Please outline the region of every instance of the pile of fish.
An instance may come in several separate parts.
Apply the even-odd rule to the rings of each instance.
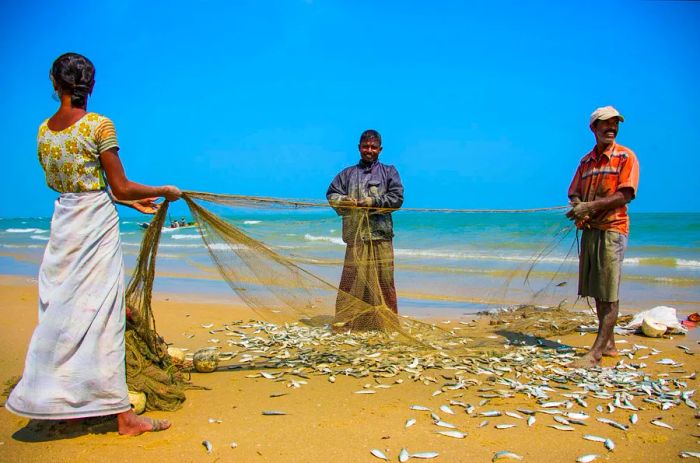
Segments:
[[[582,439],[601,443],[601,453],[615,451],[614,434],[628,431],[639,423],[638,411],[654,409],[660,413],[648,422],[663,432],[673,432],[673,427],[664,420],[663,413],[673,408],[684,407],[692,416],[697,408],[691,383],[696,379],[696,372],[686,371],[681,363],[670,357],[694,354],[687,346],[677,346],[681,349],[670,355],[639,344],[619,351],[620,359],[614,367],[586,369],[570,368],[576,354],[571,348],[549,349],[539,345],[525,346],[501,342],[501,348],[488,351],[468,349],[469,332],[443,346],[431,342],[432,349],[399,343],[395,337],[370,332],[333,334],[330,330],[296,323],[279,325],[258,321],[239,321],[209,331],[208,344],[220,351],[220,358],[231,363],[218,369],[260,369],[247,377],[280,382],[293,389],[301,388],[317,376],[333,383],[340,376],[372,379],[357,394],[373,394],[409,381],[420,382],[430,388],[431,398],[443,395],[445,404],[432,408],[416,404],[410,406],[404,428],[421,422],[433,427],[437,435],[457,439],[464,439],[470,434],[464,430],[472,419],[477,430],[490,425],[492,419],[494,429],[503,430],[541,425],[563,432],[580,432]],[[439,452],[432,449],[412,452],[402,448],[397,460],[438,458]],[[502,403],[517,396],[527,397],[534,407],[506,410]],[[609,426],[610,432],[600,436],[585,431],[588,424],[596,421]],[[493,461],[505,459],[519,460],[524,457],[509,450],[500,450],[493,455]],[[479,402],[472,404],[460,400],[464,390],[476,391]],[[644,371],[651,362],[665,368],[663,372],[653,375]],[[377,458],[388,460],[387,451],[374,448],[369,451]],[[576,461],[589,462],[599,458],[598,453],[579,456]],[[679,451],[681,457],[700,457],[700,453],[687,450]],[[497,408],[488,404],[495,399],[501,406]],[[270,414],[284,414],[280,410]]]

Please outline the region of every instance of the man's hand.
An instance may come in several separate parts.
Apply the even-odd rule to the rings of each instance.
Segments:
[[[346,196],[343,196],[334,204],[338,207],[354,207],[358,205],[358,201],[354,199]]]
[[[593,206],[593,202],[582,202],[575,200],[571,202],[572,209],[568,211],[566,215],[570,220],[574,220],[578,223],[584,223],[588,221],[593,216],[595,212]]]
[[[142,213],[152,215],[158,211],[160,204],[154,202],[160,198],[156,197],[146,198],[139,200],[134,201],[129,204],[132,207]]]
[[[361,207],[371,207],[374,205],[374,201],[372,197],[367,197],[358,201],[357,205]]]

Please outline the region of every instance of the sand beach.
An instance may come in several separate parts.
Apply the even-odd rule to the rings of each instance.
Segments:
[[[677,405],[665,410],[636,396],[632,401],[636,411],[616,408],[610,414],[607,400],[587,396],[585,408],[576,403],[554,407],[564,412],[589,414],[583,425],[570,424],[574,431],[562,431],[549,426],[559,425],[536,400],[493,381],[492,375],[466,375],[468,387],[452,390],[443,386],[454,382],[455,369],[426,369],[418,381],[405,371],[391,378],[338,376],[330,383],[327,375],[307,374],[296,376],[283,371],[267,370],[252,362],[234,370],[192,374],[192,382],[208,389],[188,391],[185,405],[177,412],[147,412],[147,416],[172,420],[171,430],[132,438],[119,436],[111,419],[72,423],[31,422],[0,409],[0,462],[67,462],[166,461],[189,462],[365,462],[382,461],[369,452],[377,448],[391,461],[398,461],[401,449],[406,448],[409,453],[438,452],[433,461],[444,462],[491,461],[496,452],[507,450],[523,457],[523,461],[544,462],[573,461],[586,454],[601,455],[596,461],[634,462],[647,461],[676,461],[682,451],[700,451],[697,412],[675,394],[674,390],[695,391],[698,365],[696,335],[675,336],[671,339],[650,339],[635,335],[618,338],[618,349],[635,351],[631,357],[604,358],[603,367],[613,367],[622,359],[624,364],[639,365],[644,355],[645,373],[651,379],[660,379],[669,386],[669,399],[677,399]],[[237,320],[256,320],[256,314],[245,306],[217,303],[195,303],[195,298],[156,294],[153,302],[158,331],[171,344],[191,351],[212,345],[212,335],[202,325],[221,325]],[[6,275],[0,278],[0,311],[3,321],[0,364],[3,382],[21,374],[25,352],[36,321],[36,284],[32,278]],[[555,341],[572,346],[590,345],[595,335],[570,334]],[[438,433],[453,430],[435,425],[430,411],[468,436],[459,439]],[[577,389],[552,382],[551,401],[571,401],[562,395]],[[610,452],[599,442],[583,440],[585,433],[614,440],[614,451]],[[626,432],[596,420],[601,416],[629,427]],[[481,333],[494,329],[482,318],[471,328]],[[526,414],[516,409],[534,410],[535,423],[528,427]],[[502,416],[484,417],[479,414],[498,409]],[[474,321],[473,314],[449,322]],[[263,415],[263,411],[283,411],[284,415]],[[673,430],[650,423],[657,418]],[[673,365],[657,364],[662,359],[673,359]],[[633,412],[639,417],[636,425],[629,422]],[[513,428],[499,429],[495,425],[516,424]],[[212,444],[211,454],[203,444],[203,440]],[[262,370],[278,380],[261,377]],[[409,419],[417,420],[411,427],[404,427]],[[415,404],[432,411],[411,409]],[[372,390],[372,394],[356,394],[363,390]],[[467,414],[466,404],[475,407]]]

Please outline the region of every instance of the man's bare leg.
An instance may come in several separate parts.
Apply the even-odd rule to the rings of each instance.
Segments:
[[[619,310],[619,301],[611,302],[601,301],[596,298],[596,309],[599,321],[599,327],[596,339],[589,352],[576,361],[572,366],[576,368],[589,368],[598,365],[603,355],[610,356],[614,356],[618,354],[614,343],[614,327],[616,323]]]

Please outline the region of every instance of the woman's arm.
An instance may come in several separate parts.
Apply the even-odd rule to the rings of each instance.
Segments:
[[[177,187],[170,185],[160,186],[156,187],[144,185],[131,181],[127,178],[121,161],[117,153],[117,149],[110,149],[100,153],[100,161],[107,177],[107,180],[115,198],[121,201],[138,200],[155,197],[164,197],[169,201],[175,201],[179,199],[182,193]]]

